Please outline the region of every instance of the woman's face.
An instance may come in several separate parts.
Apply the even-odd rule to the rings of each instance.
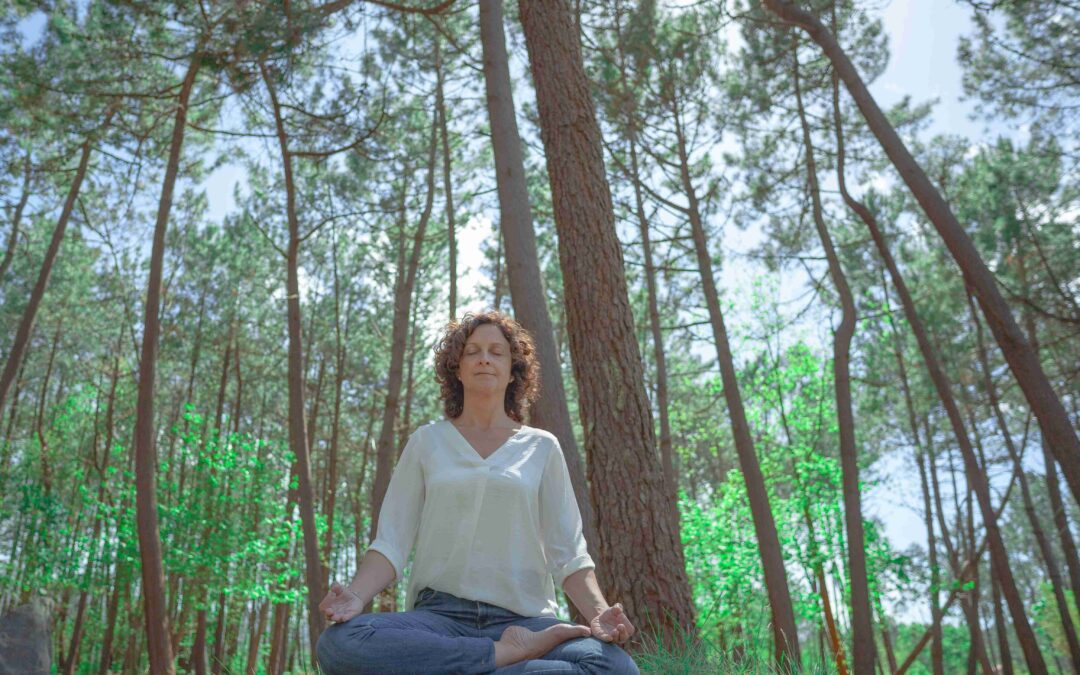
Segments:
[[[510,345],[498,326],[491,324],[483,324],[476,328],[467,340],[459,363],[458,376],[466,392],[470,391],[486,395],[498,394],[503,395],[510,381],[512,361]]]

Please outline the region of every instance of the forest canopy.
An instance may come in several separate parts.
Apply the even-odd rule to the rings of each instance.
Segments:
[[[392,471],[411,433],[445,415],[431,355],[443,328],[469,310],[501,309],[532,333],[541,367],[540,396],[526,419],[559,439],[604,598],[621,604],[639,631],[627,648],[643,672],[1080,672],[1080,144],[1080,8],[1065,0],[960,0],[951,6],[971,19],[953,54],[977,134],[939,128],[940,102],[909,91],[886,106],[876,95],[894,43],[881,4],[859,0],[550,0],[48,1],[0,0],[0,614],[31,606],[44,617],[46,654],[56,672],[316,673],[315,644],[328,623],[317,607],[334,581],[348,582],[373,540]],[[368,612],[405,611],[405,579],[366,599]],[[561,588],[561,618],[589,623]]]

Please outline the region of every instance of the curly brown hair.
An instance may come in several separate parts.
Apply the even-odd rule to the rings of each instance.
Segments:
[[[511,379],[505,393],[504,408],[507,415],[519,423],[523,423],[526,410],[539,396],[539,364],[532,336],[510,316],[496,310],[490,310],[479,314],[467,313],[459,320],[450,322],[446,327],[442,337],[435,347],[435,379],[439,383],[446,416],[451,419],[457,418],[463,411],[464,393],[463,386],[458,376],[461,357],[468,338],[480,325],[489,324],[497,326],[510,345],[511,357]]]

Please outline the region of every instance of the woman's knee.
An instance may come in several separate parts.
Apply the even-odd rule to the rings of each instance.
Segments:
[[[346,622],[331,625],[323,631],[315,648],[321,670],[328,675],[350,675],[358,671],[363,652],[361,645],[374,629],[367,620],[370,615],[360,615]]]
[[[619,675],[639,675],[640,670],[629,654],[621,647],[592,638],[600,643],[600,649],[591,653],[582,661],[578,664],[590,672],[603,673],[611,673]]]

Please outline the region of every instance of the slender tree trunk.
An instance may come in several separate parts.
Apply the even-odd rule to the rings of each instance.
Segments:
[[[520,138],[515,116],[500,0],[481,0],[479,4],[481,41],[483,46],[485,83],[500,208],[500,228],[505,239],[508,278],[516,319],[533,335],[540,362],[540,397],[529,410],[531,424],[554,433],[563,450],[575,495],[582,517],[584,534],[590,555],[598,560],[596,523],[584,471],[570,418],[562,374],[561,361],[545,296],[528,193]]]
[[[197,610],[196,629],[195,639],[192,646],[191,661],[190,668],[198,675],[206,675],[207,671],[206,662],[206,652],[207,612],[204,606]],[[198,594],[205,600],[205,591]]]
[[[52,471],[49,453],[49,444],[44,429],[44,419],[48,389],[62,332],[63,318],[58,321],[53,336],[41,389],[38,400],[38,407],[35,420],[35,429],[39,445],[39,461],[41,468],[41,482],[47,496],[52,490]],[[48,540],[50,532],[47,528],[43,533],[44,538]]]
[[[843,315],[840,324],[834,331],[833,352],[833,365],[846,528],[847,538],[853,638],[852,664],[855,672],[862,673],[872,671],[876,658],[866,561],[864,528],[862,514],[850,379],[850,347],[856,324],[856,311],[853,297],[823,217],[810,128],[806,118],[801,91],[797,46],[793,51],[793,80],[805,151],[806,169],[814,222],[825,253],[831,278],[840,300]]]
[[[879,602],[876,607],[878,614],[880,631],[887,661],[888,668],[887,672],[892,673],[896,671],[897,667],[896,655],[894,650],[892,634],[889,628],[887,619]]]
[[[1077,546],[1068,523],[1065,504],[1062,497],[1053,455],[1045,437],[1040,440],[1046,475],[1046,486],[1053,519],[1063,552],[1076,607],[1080,611],[1080,559]],[[1022,316],[1029,341],[1036,354],[1040,354],[1040,344],[1033,315],[1029,308],[1025,306]],[[1015,257],[1022,288],[1028,287],[1024,252],[1019,252]]]
[[[271,632],[271,645],[267,669],[268,675],[279,675],[283,672],[286,659],[286,647],[290,605],[290,603],[276,603],[274,607],[274,617]]]
[[[225,638],[226,598],[224,590],[220,590],[218,597],[218,604],[217,617],[215,626],[213,650],[210,667],[212,675],[219,675],[222,671],[224,658]]]
[[[222,431],[222,420],[224,412],[224,406],[229,375],[230,362],[232,355],[234,338],[233,334],[236,329],[236,321],[230,321],[229,333],[226,338],[226,349],[222,361],[222,367],[219,379],[218,392],[215,409],[214,422],[209,432],[213,434],[214,439],[224,439],[225,435]]]
[[[1024,509],[1027,515],[1047,572],[1058,608],[1062,631],[1065,637],[1074,669],[1080,673],[1080,645],[1070,611],[1071,606],[1064,593],[1064,583],[1052,545],[1043,527],[1028,485],[1027,477],[1000,407],[996,387],[991,374],[989,361],[983,338],[981,323],[978,318],[972,298],[969,293],[967,297],[971,319],[975,328],[977,351],[983,377],[983,384],[1009,456],[1013,462],[1019,480]]]
[[[451,175],[452,165],[445,100],[445,72],[442,59],[441,40],[436,36],[435,45],[435,63],[437,80],[436,99],[437,120],[441,138],[443,182],[449,249],[449,315],[451,322],[457,318],[457,248],[455,216]]]
[[[991,576],[993,609],[995,620],[995,631],[999,647],[1000,657],[999,662],[1001,675],[1014,675],[1011,652],[1007,637],[1005,620],[1002,608],[1000,589],[993,572]]]
[[[1080,441],[1063,405],[1051,386],[1036,353],[1024,336],[999,290],[996,281],[969,236],[956,219],[949,206],[914,159],[867,89],[856,69],[833,36],[814,15],[784,0],[763,0],[764,4],[784,21],[800,27],[819,45],[848,90],[882,147],[942,238],[961,270],[966,283],[973,288],[993,334],[1037,419],[1043,434],[1060,464],[1075,498],[1080,500]],[[1040,673],[1046,666],[1031,634],[1021,639],[1029,667]],[[1003,585],[1002,590],[1008,600],[1010,591]],[[1022,625],[1017,630],[1028,632]]]
[[[614,214],[603,163],[602,142],[570,8],[566,1],[536,2],[519,1],[519,9],[534,82],[553,200],[573,368],[579,389],[590,483],[597,521],[600,582],[606,598],[622,600],[629,615],[640,619],[645,633],[668,645],[676,645],[678,633],[696,638],[694,610],[683,557],[677,506],[667,496],[663,473],[656,456],[654,432],[628,297],[620,245],[616,236]]]
[[[372,541],[376,537],[381,507],[389,482],[397,449],[395,447],[395,429],[404,370],[407,331],[409,326],[414,285],[423,245],[423,241],[433,208],[435,185],[437,126],[433,121],[427,160],[426,196],[422,213],[415,229],[407,264],[399,264],[395,287],[394,313],[392,322],[391,357],[387,383],[387,393],[380,432],[377,444],[377,467],[370,505],[371,520],[370,535]],[[392,584],[379,597],[380,603],[379,608],[382,612],[393,607],[396,596],[396,585]],[[409,187],[406,181],[402,186],[401,216],[399,220],[401,238],[405,237],[405,224],[408,218],[404,200]],[[371,607],[370,601],[364,611],[369,612]]]
[[[712,268],[712,258],[709,250],[697,194],[690,175],[689,163],[678,100],[671,99],[672,113],[682,187],[687,199],[687,209],[702,287],[708,310],[737,454],[746,487],[762,565],[772,618],[771,624],[777,661],[797,666],[800,659],[798,636],[783,558],[783,554],[769,500],[766,486],[746,416]]]
[[[949,383],[940,365],[934,348],[917,313],[910,294],[872,213],[848,193],[841,169],[838,175],[841,194],[845,202],[864,221],[887,268],[902,304],[905,316],[915,336],[928,371],[955,434],[971,485],[977,497],[990,543],[991,556],[1001,576],[1001,585],[1029,668],[1036,674],[1046,672],[1046,666],[1025,612],[1024,606],[1014,582],[1004,546],[991,504],[988,481],[977,461]],[[842,126],[837,122],[838,144],[838,156],[843,157]],[[834,79],[834,115],[839,119],[838,86]],[[763,0],[772,7],[778,0]]]
[[[232,429],[234,434],[238,434],[239,430],[242,406],[241,408],[243,386],[243,382],[241,368],[241,351],[239,343],[240,330],[238,329],[234,335],[234,370],[236,382],[236,390],[232,410]]]
[[[277,136],[281,152],[286,194],[287,217],[289,228],[289,241],[287,251],[287,273],[286,280],[288,343],[289,414],[289,444],[296,458],[298,481],[298,496],[303,537],[308,625],[311,648],[311,664],[316,664],[314,648],[325,625],[324,614],[317,608],[324,595],[316,527],[308,441],[305,425],[303,358],[298,260],[301,240],[291,153],[288,146],[288,139],[274,85],[265,64],[260,63],[261,73],[269,94],[273,109]]]
[[[259,607],[257,614],[257,622],[255,619],[255,612],[253,608],[252,617],[252,628],[249,639],[247,658],[246,665],[244,672],[248,675],[255,675],[257,670],[258,653],[260,640],[265,629],[268,611],[270,604],[268,600],[264,600]]]
[[[106,675],[111,670],[116,621],[118,615],[120,588],[127,585],[124,564],[118,556],[116,566],[116,571],[106,610],[104,635],[102,639],[102,647],[98,671],[98,675]]]
[[[327,527],[323,547],[322,559],[324,563],[323,572],[323,583],[329,585],[330,563],[334,529],[338,476],[338,460],[342,393],[345,371],[346,346],[348,338],[347,327],[343,339],[337,252],[337,240],[335,236],[333,252],[335,330],[335,361],[334,404],[329,452],[327,462],[327,479],[323,502],[323,510],[326,515]],[[350,309],[347,300],[346,311]]]
[[[625,121],[630,157],[629,178],[634,192],[634,207],[642,243],[647,296],[649,325],[653,348],[654,365],[656,369],[656,395],[655,406],[658,412],[660,429],[659,442],[661,462],[671,499],[678,500],[678,479],[674,464],[674,452],[670,427],[668,404],[668,378],[663,334],[659,314],[655,267],[650,236],[650,226],[645,210],[639,162],[636,100],[629,94],[622,107],[625,111]],[[627,71],[621,24],[621,13],[616,11],[615,18],[618,64],[623,88],[628,89],[632,86]]]
[[[932,622],[930,634],[933,640],[931,647],[931,663],[933,675],[944,675],[943,660],[943,637],[941,625],[942,613],[939,595],[941,584],[934,525],[934,518],[929,485],[927,477],[925,454],[921,447],[917,419],[913,403],[899,334],[892,319],[892,311],[888,306],[888,291],[883,278],[883,290],[886,301],[886,313],[893,337],[894,352],[898,366],[912,440],[916,446],[916,458],[920,476],[924,507],[924,516],[928,539],[927,543],[928,559],[930,570],[930,605]]]
[[[61,213],[54,228],[53,233],[28,303],[22,314],[15,338],[6,359],[3,371],[0,375],[0,409],[3,409],[8,392],[16,374],[20,369],[32,332],[38,309],[47,288],[52,269],[83,181],[86,174],[93,145],[93,139],[89,136],[81,146],[80,160],[71,184]]]
[[[19,200],[14,210],[11,221],[11,230],[3,259],[0,263],[0,286],[2,286],[13,257],[17,244],[20,224],[23,211],[29,197],[32,172],[30,155],[28,152],[24,160],[24,179]],[[0,407],[2,407],[2,401],[0,401]]]
[[[141,352],[136,425],[135,429],[137,526],[141,556],[142,590],[147,641],[151,672],[171,675],[174,671],[173,652],[169,639],[168,617],[166,612],[161,547],[157,515],[156,476],[157,468],[154,417],[154,397],[161,285],[166,232],[185,130],[189,99],[203,57],[197,50],[189,65],[180,90],[168,161],[159,206],[154,234],[144,322],[143,340]]]

